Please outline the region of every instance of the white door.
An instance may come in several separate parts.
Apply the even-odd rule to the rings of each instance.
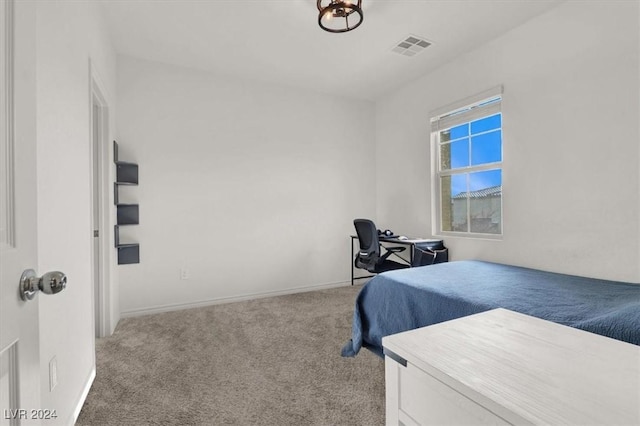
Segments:
[[[0,424],[6,425],[39,423],[36,417],[40,417],[40,377],[38,315],[38,300],[23,301],[19,294],[19,281],[24,270],[37,268],[36,199],[36,114],[35,43],[35,2],[0,0],[0,45],[1,53],[0,76],[0,95],[0,204],[0,411]]]

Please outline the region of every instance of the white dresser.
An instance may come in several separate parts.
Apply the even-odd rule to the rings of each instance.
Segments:
[[[503,309],[498,309],[383,338],[386,375],[386,425],[468,425],[539,424],[562,425],[640,425],[640,347],[598,335]]]

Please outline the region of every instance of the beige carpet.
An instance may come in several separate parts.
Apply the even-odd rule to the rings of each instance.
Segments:
[[[365,349],[354,359],[340,357],[341,346],[349,339],[354,301],[360,285],[207,307],[125,319],[120,322],[114,335],[97,341],[97,376],[78,419],[78,425],[361,425],[371,426],[384,424],[384,366],[382,360]]]

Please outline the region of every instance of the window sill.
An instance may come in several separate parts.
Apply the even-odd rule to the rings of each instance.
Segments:
[[[494,241],[503,241],[503,234],[490,234],[468,233],[455,232],[441,231],[443,232],[433,234],[434,236],[440,238],[444,238],[459,237],[463,239],[479,240]]]

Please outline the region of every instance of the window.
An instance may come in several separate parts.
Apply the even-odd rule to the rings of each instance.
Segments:
[[[435,166],[435,205],[436,230],[440,233],[473,236],[498,236],[502,234],[502,119],[501,106],[502,88],[498,87],[467,100],[444,108],[432,113],[431,126],[436,159]]]

